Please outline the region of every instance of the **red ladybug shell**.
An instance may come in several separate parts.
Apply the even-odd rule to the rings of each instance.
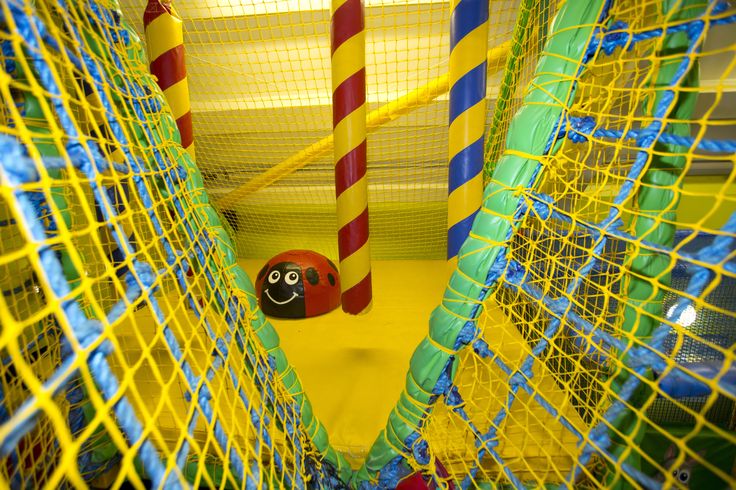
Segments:
[[[267,315],[288,318],[313,317],[329,312],[339,306],[341,293],[340,286],[339,273],[335,264],[326,257],[313,251],[305,250],[291,250],[279,254],[270,259],[264,266],[259,273],[256,280],[256,291],[260,306]],[[264,304],[270,296],[264,296],[264,289],[275,285],[268,282],[274,278],[270,275],[277,276],[285,272],[284,264],[288,264],[290,272],[297,266],[300,272],[299,283],[293,284],[295,301],[280,308],[280,304]],[[304,306],[303,312],[295,305],[303,299]],[[303,284],[303,297],[296,297],[301,295],[301,288]],[[297,309],[290,312],[287,308]],[[281,287],[286,287],[282,282]]]

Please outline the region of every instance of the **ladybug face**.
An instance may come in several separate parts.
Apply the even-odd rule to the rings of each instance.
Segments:
[[[340,305],[340,290],[339,275],[336,267],[329,259],[315,252],[303,250],[294,250],[279,254],[271,259],[259,272],[256,283],[256,291],[262,311],[269,316],[287,318],[303,318],[324,314]]]
[[[279,262],[269,269],[268,265],[262,269],[259,279],[263,282],[260,298],[261,307],[266,315],[293,318],[303,318],[306,313],[305,305],[304,286],[301,267],[297,264],[292,262]],[[261,273],[266,278],[260,278]]]

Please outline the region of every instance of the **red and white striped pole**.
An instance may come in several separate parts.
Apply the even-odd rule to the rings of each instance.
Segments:
[[[366,116],[365,39],[363,6],[361,0],[332,0],[331,33],[334,153],[337,205],[338,239],[342,293],[342,309],[349,314],[367,313],[371,305],[372,297],[367,195]]]

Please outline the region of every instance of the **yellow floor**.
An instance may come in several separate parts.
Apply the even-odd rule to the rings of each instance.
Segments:
[[[271,319],[281,338],[282,346],[290,362],[294,366],[313,405],[315,413],[327,429],[332,445],[347,456],[353,462],[360,460],[386,422],[387,417],[403,388],[410,357],[415,347],[427,332],[429,316],[432,310],[441,300],[448,274],[446,261],[376,261],[371,265],[374,288],[374,306],[368,314],[350,317],[339,309],[320,317],[302,320]],[[240,262],[250,277],[254,278],[265,261],[247,261]]]
[[[427,332],[430,313],[441,300],[448,273],[446,261],[385,261],[373,263],[374,307],[367,315],[348,316],[339,309],[320,317],[302,320],[272,320],[290,363],[294,366],[313,405],[314,412],[327,429],[333,447],[344,454],[352,465],[359,465],[385,423],[403,388],[410,358],[415,347]],[[157,443],[173,445],[181,436],[182,418],[191,407],[182,394],[187,390],[182,379],[162,391],[160,381],[153,376],[152,363],[156,364],[162,379],[171,379],[173,367],[168,349],[157,332],[149,307],[135,313],[135,329],[127,323],[118,327],[116,335],[118,348],[133,365],[142,357],[141,345],[148,345],[149,352],[134,374],[134,392],[142,396],[132,401],[139,411],[154,410],[145,419],[155,420]],[[558,473],[551,478],[559,477],[573,465],[577,441],[560,423],[521,392],[502,428],[504,443],[497,449],[517,474],[527,477],[529,464],[533,461],[536,474],[542,467]],[[491,361],[475,361],[474,368],[461,374],[457,382],[480,409],[485,428],[490,413],[495,415],[505,402],[508,390],[506,377],[496,373]],[[530,352],[530,347],[498,307],[485,311],[486,338],[491,348],[514,370]],[[568,402],[567,395],[541,363],[536,362],[531,384],[574,425],[581,429],[584,425]],[[440,435],[443,444],[460,455],[472,448],[462,431],[455,434],[446,425]],[[179,306],[171,320],[184,330],[199,321],[187,307]],[[195,342],[189,347],[191,360],[206,362],[210,355]],[[262,266],[262,261],[242,261],[241,265],[252,278]],[[202,423],[194,434],[197,440],[204,441],[211,438]],[[182,304],[183,299],[172,296],[161,300],[172,305]],[[225,410],[223,422],[227,428],[233,422]],[[158,402],[166,398],[165,406]]]
[[[448,274],[446,261],[379,261],[373,263],[374,291],[374,306],[368,314],[354,317],[337,310],[323,316],[305,320],[271,319],[280,336],[283,349],[302,380],[305,390],[313,404],[315,413],[327,429],[333,447],[344,454],[352,465],[358,467],[386,421],[403,388],[410,358],[417,344],[427,332],[430,313],[441,301]],[[502,428],[505,442],[499,448],[500,454],[518,475],[527,479],[544,474],[556,481],[568,472],[575,460],[577,439],[527,394],[521,392]],[[516,328],[497,307],[484,313],[490,317],[482,323],[490,326],[485,335],[490,347],[513,369],[519,368],[531,349]],[[567,401],[567,396],[542,363],[535,362],[531,384],[579,430],[585,425]],[[465,376],[480,376],[469,385],[482,381],[484,387],[476,392],[486,400],[475,400],[491,418],[505,405],[508,388],[506,377],[465,371]],[[242,265],[252,278],[262,266],[262,261],[242,261]],[[461,454],[468,450],[466,437],[461,434],[456,453]],[[449,431],[441,435],[444,444],[453,445],[453,435]],[[530,463],[536,468],[529,472]]]

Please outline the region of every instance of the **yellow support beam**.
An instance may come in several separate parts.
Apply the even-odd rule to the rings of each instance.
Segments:
[[[218,199],[216,203],[220,209],[231,209],[239,202],[256,192],[302,168],[333,149],[334,140],[332,133],[279,163]],[[366,127],[369,132],[410,112],[415,109],[426,105],[449,90],[449,74],[444,74],[409,93],[368,113],[366,117]],[[511,43],[507,41],[487,51],[488,68],[494,73],[503,69],[505,59],[509,52]]]

